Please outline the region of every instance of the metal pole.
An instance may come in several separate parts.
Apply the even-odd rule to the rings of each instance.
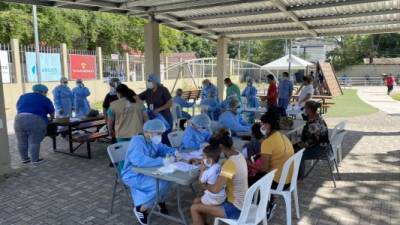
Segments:
[[[291,77],[291,63],[292,53],[291,55],[292,49],[291,50],[292,46],[292,41],[290,38],[289,42],[289,46],[288,51],[289,49],[289,55],[288,59],[289,59],[288,65],[288,69],[289,77]]]
[[[41,83],[41,76],[40,57],[39,40],[38,27],[37,14],[37,10],[36,5],[33,5],[32,8],[33,15],[34,31],[35,48],[36,58],[36,71],[38,78],[38,83]]]

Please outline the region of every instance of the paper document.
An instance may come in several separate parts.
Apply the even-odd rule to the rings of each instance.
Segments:
[[[202,159],[203,152],[201,151],[203,150],[198,150],[196,151],[188,152],[184,152],[180,153],[183,160],[188,161],[191,159]]]
[[[176,162],[172,164],[175,168],[177,170],[184,172],[188,172],[192,170],[194,170],[198,168],[198,166],[194,165],[184,162],[178,161],[180,162]]]

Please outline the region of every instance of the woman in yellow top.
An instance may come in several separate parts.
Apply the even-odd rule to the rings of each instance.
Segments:
[[[261,117],[261,132],[265,135],[265,139],[261,145],[261,155],[260,159],[261,163],[254,165],[249,165],[256,168],[262,173],[267,173],[275,169],[277,169],[271,189],[276,189],[278,185],[281,175],[282,169],[286,161],[294,154],[294,150],[292,145],[289,139],[285,135],[280,132],[279,117],[277,113],[272,110],[271,109]],[[267,210],[267,218],[270,219],[276,206],[273,199],[272,195]],[[284,189],[289,188],[291,176],[292,176],[293,168],[291,167],[289,171]]]
[[[193,225],[204,225],[208,216],[232,219],[238,219],[240,215],[244,200],[244,198],[248,188],[247,175],[248,174],[247,169],[246,161],[243,155],[241,154],[233,148],[233,142],[232,138],[226,130],[223,134],[219,135],[218,140],[210,140],[211,145],[217,150],[220,149],[227,159],[222,166],[221,171],[216,183],[213,185],[204,185],[205,189],[213,193],[217,193],[221,190],[226,187],[227,200],[222,205],[218,206],[205,205],[198,201],[195,201],[191,207],[191,214],[193,222]]]

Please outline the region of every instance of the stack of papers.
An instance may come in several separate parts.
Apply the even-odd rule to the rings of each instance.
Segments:
[[[188,172],[194,170],[198,168],[198,166],[179,161],[180,162],[176,162],[172,164],[170,164],[174,166],[176,170],[184,172]]]
[[[203,150],[197,150],[199,151],[185,152],[180,153],[183,160],[188,161],[191,159],[202,159],[203,152],[201,151]]]

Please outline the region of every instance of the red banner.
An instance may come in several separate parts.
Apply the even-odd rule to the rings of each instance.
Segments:
[[[78,55],[70,54],[70,70],[71,78],[72,80],[81,79],[95,79],[96,77],[96,58],[95,56],[87,55]]]

